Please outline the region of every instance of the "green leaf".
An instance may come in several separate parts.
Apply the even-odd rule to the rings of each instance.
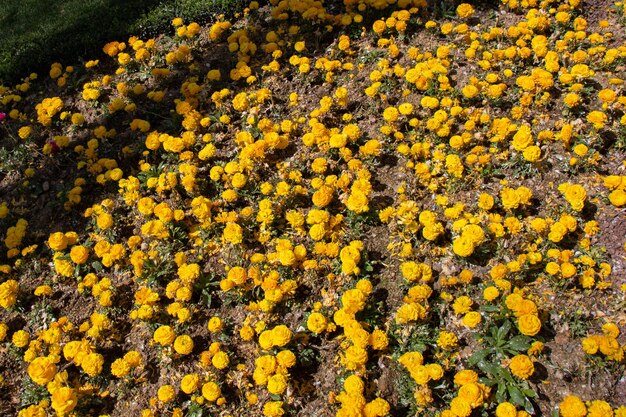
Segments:
[[[531,398],[535,398],[537,395],[534,390],[527,388],[529,389],[523,389],[521,390],[525,396]]]
[[[496,313],[500,311],[500,307],[495,305],[484,305],[479,308],[479,310],[489,313]]]
[[[504,340],[506,336],[509,332],[511,329],[511,322],[507,319],[498,330],[496,338],[500,340]]]
[[[530,348],[531,344],[528,337],[523,335],[519,335],[510,339],[506,344],[507,348],[511,349],[518,352],[526,351]]]
[[[484,349],[477,351],[470,356],[468,360],[468,364],[471,366],[474,366],[485,359],[489,353],[489,349]]]
[[[102,272],[103,270],[104,269],[102,264],[98,261],[93,261],[91,265],[97,272]]]
[[[518,406],[524,406],[526,402],[526,398],[520,389],[515,386],[511,385],[507,385],[508,391],[508,393],[512,403]]]
[[[504,395],[506,391],[506,385],[504,384],[499,383],[498,386],[498,388],[496,392],[496,400],[501,403],[506,401],[506,399]]]
[[[479,369],[486,373],[493,375],[499,375],[500,371],[500,367],[494,364],[483,361],[482,361],[477,364],[477,365]]]
[[[516,382],[508,369],[502,368],[500,368],[500,376],[507,381],[507,382],[511,384],[515,384]]]
[[[535,414],[535,410],[533,405],[531,401],[527,398],[525,403],[524,406],[525,411],[532,415],[534,415]]]

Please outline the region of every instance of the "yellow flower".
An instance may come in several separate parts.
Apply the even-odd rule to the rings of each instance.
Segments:
[[[468,402],[472,408],[476,408],[480,406],[484,403],[485,393],[480,385],[476,383],[466,383],[460,387],[458,393],[458,397],[462,398]]]
[[[189,354],[193,351],[194,345],[193,341],[191,337],[187,335],[181,335],[176,337],[174,341],[174,350],[181,355],[185,355]]]
[[[199,387],[200,381],[198,374],[188,374],[183,377],[180,384],[182,391],[187,394],[191,394],[196,391]]]
[[[593,124],[594,128],[596,129],[600,129],[606,124],[607,120],[607,115],[604,113],[600,111],[591,111],[587,116],[587,121]]]
[[[459,397],[454,397],[450,402],[450,409],[453,415],[459,417],[467,417],[471,414],[472,410],[470,403],[466,399]]]
[[[390,407],[389,403],[385,400],[381,398],[376,398],[370,402],[365,405],[363,412],[364,417],[383,417],[388,415],[390,411]]]
[[[228,222],[223,232],[223,237],[226,242],[231,244],[236,245],[242,242],[243,238],[242,233],[242,227],[237,224],[232,222]]]
[[[286,390],[287,386],[287,379],[284,375],[280,374],[276,374],[268,378],[267,388],[270,394],[277,395],[282,394]]]
[[[35,359],[29,364],[28,369],[28,373],[31,379],[36,383],[40,385],[44,385],[51,381],[55,376],[57,372],[57,368],[55,364],[50,357],[47,356],[43,357],[39,357]]]
[[[523,335],[530,336],[534,336],[540,332],[541,326],[541,322],[539,318],[534,314],[523,314],[518,319],[518,327],[520,331]]]
[[[404,324],[412,321],[416,321],[421,319],[426,316],[426,309],[418,303],[411,302],[413,303],[404,304],[397,310],[396,315],[396,324]]]
[[[117,358],[111,365],[111,374],[118,378],[122,378],[126,376],[130,372],[131,368],[130,364],[123,358]]]
[[[489,286],[488,288],[487,286],[483,292],[483,298],[487,301],[492,301],[497,298],[500,294],[498,288],[497,288],[493,286]]]
[[[218,369],[224,369],[228,366],[230,361],[228,356],[225,352],[221,351],[219,351],[213,356],[212,361],[213,366],[217,368]]]
[[[445,350],[449,350],[454,348],[457,346],[458,340],[457,336],[454,333],[446,331],[441,331],[437,340],[437,345]]]
[[[156,329],[153,336],[154,341],[164,346],[170,345],[175,341],[176,335],[173,329],[170,326],[164,325]]]
[[[10,279],[0,284],[0,307],[7,309],[11,307],[16,303],[17,299],[17,295],[19,291],[19,285],[16,280]]]
[[[526,160],[530,162],[535,162],[539,160],[541,156],[541,150],[538,146],[532,145],[527,147],[527,148],[523,150],[523,155],[525,159]]]
[[[51,249],[55,251],[62,251],[67,247],[68,243],[66,236],[63,232],[56,232],[51,234],[48,240],[48,244]]]
[[[463,324],[468,327],[470,328],[474,328],[482,321],[482,317],[480,313],[475,311],[471,312],[468,312],[463,318]]]
[[[463,370],[456,373],[454,377],[454,384],[462,386],[471,383],[476,383],[478,380],[478,375],[475,371],[471,370]]]
[[[466,296],[461,296],[457,298],[456,298],[453,304],[453,309],[456,315],[457,314],[464,314],[470,311],[472,306],[473,302],[470,297]]]
[[[518,414],[516,409],[514,405],[508,402],[503,402],[498,405],[496,409],[496,417],[516,417]]]
[[[494,199],[490,194],[486,193],[482,193],[479,195],[478,202],[478,207],[484,210],[489,210],[493,207],[494,203]]]
[[[205,399],[212,402],[216,401],[221,395],[221,390],[219,386],[214,382],[206,382],[202,387],[202,394]]]
[[[534,366],[532,360],[526,355],[515,355],[512,359],[509,365],[512,374],[524,380],[529,378],[534,372]]]
[[[467,18],[471,17],[474,13],[474,9],[470,4],[466,3],[462,3],[457,7],[456,11],[457,15],[461,18]]]
[[[563,400],[559,405],[559,412],[562,417],[584,417],[587,413],[587,409],[584,402],[578,397],[573,395],[569,395],[563,399]]]
[[[273,345],[280,347],[284,346],[290,342],[292,336],[292,332],[287,326],[283,325],[277,325],[272,331],[272,337]]]
[[[175,398],[176,394],[175,389],[172,385],[163,385],[158,389],[157,394],[159,401],[166,403],[171,401]]]
[[[282,401],[269,401],[264,404],[263,411],[263,415],[266,417],[279,417],[283,416],[285,412],[282,407],[283,403]]]
[[[522,151],[532,144],[533,140],[532,133],[530,127],[526,125],[519,126],[517,133],[513,137],[513,142],[512,142],[514,149],[518,151]]]
[[[87,261],[89,254],[89,249],[81,245],[75,245],[77,246],[73,246],[70,252],[70,257],[74,263],[79,264],[83,264]]]
[[[67,387],[62,387],[52,392],[51,402],[51,406],[56,412],[58,416],[64,416],[72,411],[76,407],[77,403],[77,395],[74,389]]]
[[[327,323],[326,317],[322,314],[317,312],[312,312],[307,320],[307,328],[312,332],[317,334],[322,333],[326,329]]]
[[[624,190],[619,189],[611,192],[609,196],[609,200],[614,206],[619,207],[626,205],[626,190]]]
[[[469,239],[467,235],[463,235],[453,240],[453,250],[456,255],[463,257],[467,257],[472,255],[474,251],[475,247],[474,243]]]
[[[13,334],[12,339],[13,344],[17,347],[20,348],[27,346],[30,340],[30,336],[29,333],[23,330],[18,330]]]
[[[81,367],[85,373],[92,377],[98,375],[102,372],[102,368],[104,363],[104,357],[100,354],[92,352],[87,355],[82,359],[81,363]]]
[[[98,227],[103,230],[110,228],[113,224],[113,219],[111,215],[107,213],[102,213],[97,217],[96,222]]]

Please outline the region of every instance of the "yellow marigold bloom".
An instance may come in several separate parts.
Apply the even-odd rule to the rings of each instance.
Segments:
[[[589,417],[599,417],[612,416],[614,415],[612,407],[607,402],[600,400],[595,400],[590,402],[587,409]]]
[[[601,129],[606,123],[608,119],[606,114],[604,112],[600,111],[593,111],[588,114],[586,119],[589,122],[593,125],[595,129]]]
[[[578,397],[573,395],[570,395],[565,397],[559,405],[559,412],[562,417],[584,417],[587,413],[587,409],[584,402]]]
[[[519,151],[523,151],[525,149],[533,143],[533,139],[532,134],[530,127],[526,125],[521,125],[516,133],[513,137],[513,141],[512,144],[515,150]]]
[[[113,224],[113,219],[111,215],[103,212],[104,213],[99,214],[96,220],[97,225],[100,229],[104,230],[110,228]]]
[[[307,328],[312,332],[317,334],[321,333],[325,330],[327,325],[327,321],[326,317],[322,314],[317,312],[312,312],[307,320]]]
[[[474,251],[475,247],[474,243],[464,234],[453,241],[453,250],[456,255],[463,257],[467,257],[472,255]]]
[[[102,371],[103,366],[104,362],[104,357],[100,354],[93,352],[88,354],[82,359],[81,363],[81,367],[86,374],[93,377],[94,376],[99,375]]]
[[[385,22],[381,20],[376,20],[373,24],[373,28],[374,32],[378,34],[382,34],[387,28],[387,26]]]
[[[268,378],[267,387],[270,394],[277,395],[282,394],[286,390],[287,386],[287,379],[284,375],[280,374],[276,374]]]
[[[68,243],[66,236],[63,232],[56,232],[51,234],[48,240],[48,245],[52,250],[57,251],[62,251],[67,247]]]
[[[464,314],[470,311],[472,306],[473,302],[470,297],[466,296],[461,296],[457,298],[456,298],[453,304],[453,309],[456,315],[457,314]]]
[[[464,315],[463,320],[463,324],[468,327],[471,328],[475,328],[482,321],[482,317],[480,313],[475,311],[471,311]]]
[[[487,193],[482,193],[479,195],[478,202],[478,207],[484,210],[489,210],[493,208],[494,202],[494,197]]]
[[[525,159],[526,160],[530,162],[535,162],[539,160],[541,156],[541,150],[538,146],[532,145],[523,150],[523,155]]]
[[[7,309],[12,307],[16,303],[19,290],[19,286],[18,281],[11,279],[0,284],[0,307]]]
[[[53,392],[51,398],[51,407],[54,409],[58,416],[64,416],[68,414],[73,411],[77,404],[77,395],[74,389],[67,387],[60,387]]]
[[[412,303],[403,304],[396,312],[396,324],[404,324],[412,321],[416,321],[421,319],[426,316],[426,310],[424,307],[417,303],[412,302]]]
[[[515,417],[519,414],[518,413],[514,405],[508,402],[504,402],[499,404],[496,408],[496,417]]]
[[[387,107],[383,112],[383,118],[387,121],[391,123],[392,123],[398,120],[399,116],[399,112],[397,108],[393,107]]]
[[[154,341],[164,346],[170,345],[175,341],[176,335],[173,329],[170,326],[164,325],[156,329],[153,336]]]
[[[499,289],[493,286],[489,286],[488,288],[487,286],[483,292],[483,298],[487,301],[492,301],[497,298],[500,294]]]
[[[454,377],[454,384],[462,386],[471,383],[476,383],[478,380],[478,375],[475,371],[471,370],[463,370],[456,373]]]
[[[189,354],[193,351],[194,345],[193,341],[190,336],[186,335],[181,335],[176,337],[174,341],[174,350],[181,355],[185,355]]]
[[[534,372],[534,366],[532,360],[526,355],[515,355],[512,359],[509,365],[512,374],[524,380],[529,378]]]
[[[89,254],[89,249],[81,245],[75,245],[77,246],[73,246],[70,252],[70,257],[73,262],[77,264],[83,264],[87,261]]]
[[[619,327],[615,324],[611,322],[610,322],[603,324],[602,329],[603,333],[608,336],[614,338],[618,338],[619,334],[620,336],[620,331]]]
[[[21,139],[25,139],[29,137],[30,136],[32,132],[32,128],[29,126],[24,126],[18,130],[18,135]]]
[[[470,403],[466,399],[459,397],[454,397],[450,402],[450,410],[454,416],[463,417],[467,417],[471,414],[472,410]]]
[[[460,18],[467,18],[471,17],[474,13],[474,9],[470,4],[466,3],[462,3],[457,6],[456,13]]]
[[[175,388],[171,385],[167,384],[169,385],[164,385],[159,388],[157,392],[157,397],[161,402],[166,403],[170,402],[171,401],[175,398],[176,394]]]
[[[230,361],[228,356],[225,352],[221,351],[215,354],[212,359],[212,365],[218,369],[224,369],[229,365]]]
[[[617,189],[619,190],[617,190],[612,191],[609,195],[609,200],[614,206],[619,207],[626,205],[626,190]]]
[[[39,357],[33,360],[29,365],[27,370],[30,377],[34,382],[40,385],[44,385],[53,380],[57,372],[57,368],[55,364],[50,357],[47,356],[43,357]]]
[[[23,330],[18,330],[13,334],[12,338],[12,342],[16,347],[21,348],[27,346],[30,340],[30,336],[29,333]]]
[[[206,382],[202,387],[202,396],[207,400],[213,402],[217,400],[221,395],[221,390],[219,386],[219,385],[214,382]]]
[[[182,379],[180,385],[182,391],[187,394],[191,394],[195,392],[199,388],[200,384],[200,379],[198,374],[186,374]]]
[[[475,86],[471,84],[470,84],[463,87],[462,92],[464,96],[465,97],[470,99],[476,97],[480,92],[480,90]]]
[[[437,340],[437,345],[442,348],[448,350],[455,348],[457,346],[458,340],[457,336],[454,333],[446,331],[441,331]]]
[[[376,398],[370,402],[366,404],[363,410],[363,415],[366,417],[383,417],[388,415],[390,411],[390,407],[389,403],[385,400],[381,398]]]
[[[266,417],[281,417],[286,413],[282,407],[284,402],[280,401],[269,401],[264,404],[263,411],[263,415]]]
[[[236,245],[242,242],[243,238],[242,233],[242,228],[237,223],[229,222],[224,229],[223,233],[223,237],[226,242],[231,244]]]
[[[521,333],[528,336],[534,336],[540,332],[541,326],[541,322],[539,318],[534,314],[525,314],[518,317],[518,327]]]
[[[287,326],[283,325],[277,325],[272,331],[272,339],[275,346],[281,347],[285,345],[290,342],[292,336],[292,332]]]
[[[131,371],[131,367],[129,363],[123,358],[117,358],[111,365],[111,374],[118,378],[122,378],[126,376]]]

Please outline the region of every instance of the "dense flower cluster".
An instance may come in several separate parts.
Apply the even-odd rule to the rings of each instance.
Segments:
[[[14,148],[36,155],[1,182],[0,221],[5,248],[0,259],[0,363],[11,365],[0,373],[12,392],[9,408],[21,417],[87,415],[100,406],[112,415],[135,412],[143,417],[205,415],[381,417],[413,413],[451,417],[479,416],[520,417],[558,412],[564,417],[626,415],[611,398],[584,400],[570,394],[598,365],[618,374],[624,365],[623,316],[623,208],[626,204],[623,151],[626,132],[626,91],[619,70],[626,62],[626,46],[616,31],[624,26],[614,13],[605,20],[588,19],[580,1],[501,0],[498,22],[474,4],[460,3],[439,17],[445,2],[368,0],[336,2],[270,0],[266,6],[253,0],[233,22],[222,17],[206,26],[174,17],[171,36],[106,43],[101,60],[87,61],[81,69],[54,63],[46,77],[28,76],[13,88],[0,86],[0,121]],[[560,376],[557,335],[582,358],[568,380]],[[19,176],[13,188],[4,185]]]

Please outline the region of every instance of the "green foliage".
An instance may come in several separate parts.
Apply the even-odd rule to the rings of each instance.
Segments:
[[[170,31],[172,16],[183,17],[187,23],[193,20],[203,23],[215,19],[219,14],[232,15],[244,5],[243,0],[214,0],[210,1],[192,0],[66,0],[51,2],[39,0],[5,0],[0,3],[0,25],[3,29],[3,41],[0,45],[0,82],[13,83],[32,72],[46,74],[52,62],[60,62],[65,65],[79,63],[82,57],[97,57],[102,55],[101,49],[104,44],[113,40],[123,40],[132,35],[147,37]]]
[[[495,389],[495,397],[498,402],[510,401],[514,405],[523,407],[529,413],[534,414],[534,408],[530,399],[536,397],[536,393],[532,390],[527,382],[514,378],[510,371],[501,365],[502,360],[515,355],[526,352],[531,346],[531,338],[523,335],[510,336],[514,326],[510,320],[506,318],[501,325],[493,324],[488,330],[487,335],[482,338],[482,348],[474,353],[468,360],[468,364],[481,370],[486,376],[481,378],[481,382]]]

